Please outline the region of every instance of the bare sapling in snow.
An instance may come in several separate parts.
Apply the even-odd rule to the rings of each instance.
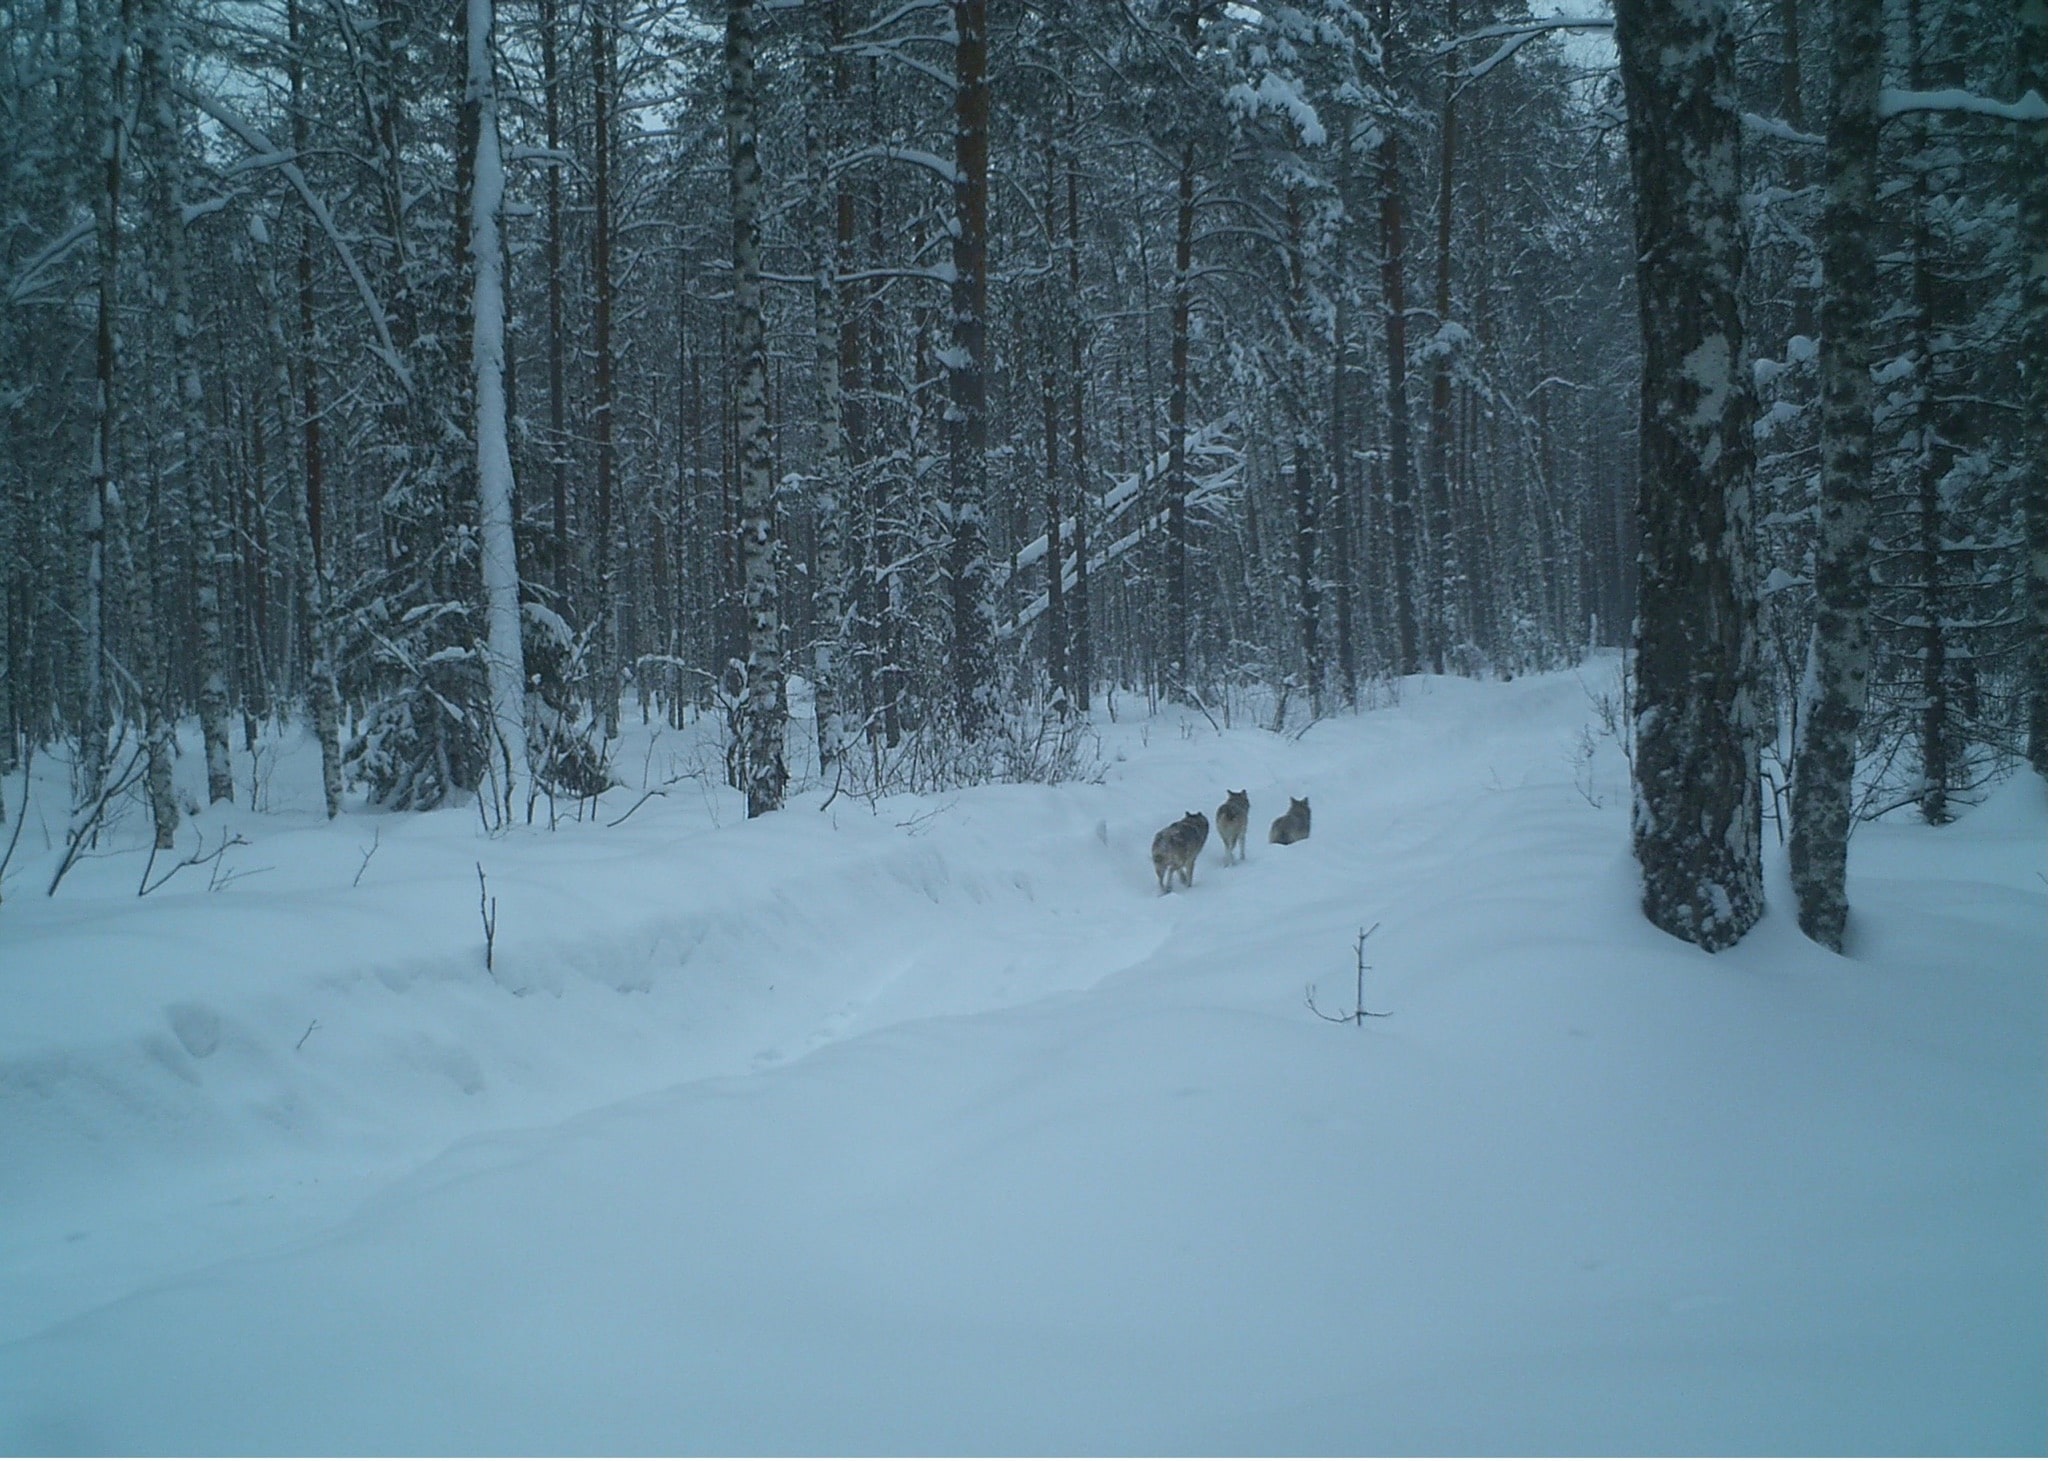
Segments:
[[[1350,1023],[1362,1027],[1363,1019],[1368,1017],[1379,1018],[1390,1017],[1392,1012],[1373,1011],[1365,1008],[1363,1001],[1363,977],[1372,967],[1365,962],[1364,953],[1367,940],[1381,926],[1377,921],[1369,927],[1361,927],[1353,943],[1355,983],[1354,1004],[1352,1010],[1335,1013],[1327,1012],[1320,1008],[1316,999],[1316,985],[1312,982],[1305,987],[1305,1003],[1310,1010],[1323,1020],[1334,1023]]]

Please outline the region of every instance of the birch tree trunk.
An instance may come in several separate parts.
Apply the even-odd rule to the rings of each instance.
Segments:
[[[474,111],[475,159],[471,177],[468,257],[472,278],[472,350],[481,552],[487,638],[485,659],[492,720],[492,764],[502,775],[497,811],[508,823],[531,788],[525,713],[525,683],[518,568],[513,529],[514,482],[506,420],[503,265],[499,226],[504,187],[492,44],[493,0],[467,0],[467,83],[463,106]]]
[[[117,317],[120,309],[119,259],[124,173],[127,151],[128,59],[134,0],[121,0],[113,33],[99,38],[108,68],[107,91],[102,99],[100,175],[95,195],[95,236],[97,248],[97,308],[95,328],[95,419],[86,520],[87,542],[83,655],[84,721],[79,738],[82,776],[76,790],[82,806],[97,792],[106,773],[111,710],[106,684],[110,642],[106,576],[109,521],[118,514],[119,406]]]
[[[1735,944],[1763,913],[1754,597],[1751,571],[1752,387],[1736,293],[1745,258],[1733,18],[1729,0],[1618,0],[1615,31],[1626,101],[1643,345],[1637,512],[1641,537],[1637,620],[1633,843],[1643,882],[1643,909],[1653,925],[1712,952]]]
[[[767,360],[761,293],[758,215],[763,197],[757,138],[758,99],[756,89],[753,0],[729,0],[725,44],[726,82],[725,125],[729,153],[733,280],[733,348],[737,375],[735,441],[740,494],[739,534],[746,645],[745,683],[739,711],[741,779],[750,818],[782,808],[787,781],[772,466],[767,408]]]
[[[1832,31],[1832,107],[1828,128],[1826,199],[1822,220],[1820,523],[1815,550],[1816,615],[1803,686],[1794,774],[1790,858],[1800,926],[1812,939],[1840,952],[1848,913],[1846,874],[1858,732],[1866,700],[1872,652],[1870,547],[1873,416],[1872,315],[1877,303],[1876,206],[1879,119],[1876,111],[1883,66],[1882,0],[1834,0]]]

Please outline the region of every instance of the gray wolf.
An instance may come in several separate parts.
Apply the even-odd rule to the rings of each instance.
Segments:
[[[1274,844],[1287,845],[1309,838],[1310,832],[1310,804],[1306,798],[1291,798],[1288,811],[1272,823],[1268,840]]]
[[[1193,866],[1208,837],[1210,823],[1202,813],[1191,811],[1155,835],[1152,846],[1152,860],[1162,893],[1170,891],[1172,873],[1178,871],[1185,886],[1191,887]]]
[[[1248,819],[1249,803],[1246,791],[1229,791],[1227,798],[1217,809],[1215,827],[1226,853],[1226,861],[1230,861],[1233,853],[1240,859],[1244,856]]]

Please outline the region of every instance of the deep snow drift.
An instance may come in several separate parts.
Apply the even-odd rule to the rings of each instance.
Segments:
[[[1101,724],[1101,781],[795,807],[748,824],[699,732],[634,730],[596,820],[484,838],[472,812],[319,818],[316,757],[294,731],[270,751],[263,801],[200,819],[241,833],[217,892],[198,868],[138,900],[139,852],[86,862],[45,900],[63,788],[53,766],[0,905],[0,1450],[139,1452],[2040,1452],[2048,1448],[2048,807],[2025,773],[1951,827],[1865,825],[1852,848],[1852,958],[1831,957],[1797,935],[1780,862],[1765,924],[1712,958],[1653,931],[1636,915],[1619,748],[1578,749],[1610,661],[1506,685],[1410,679],[1395,704],[1286,737],[1174,715]],[[1189,891],[1159,896],[1147,853],[1155,829],[1242,786],[1252,796],[1251,858],[1227,867],[1212,837]],[[1372,923],[1363,1027],[1323,1023],[1303,1003],[1349,1008],[1356,932]],[[1312,798],[1313,837],[1289,848],[1263,841],[1290,794]],[[494,973],[484,971],[476,863],[500,905]],[[701,768],[616,826],[644,786]]]

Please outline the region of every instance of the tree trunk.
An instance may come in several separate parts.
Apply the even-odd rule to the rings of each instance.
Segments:
[[[184,192],[182,145],[172,91],[176,63],[173,24],[167,5],[156,5],[146,29],[144,67],[151,104],[151,137],[157,173],[157,205],[170,307],[173,351],[171,420],[161,487],[165,504],[183,501],[198,545],[195,604],[200,686],[200,714],[209,803],[233,802],[233,782],[230,754],[226,640],[222,627],[221,574],[230,563],[226,526],[219,513],[215,469],[218,454],[209,438],[197,349]]]
[[[467,0],[467,80],[463,108],[473,113],[475,153],[469,211],[476,461],[487,645],[485,658],[492,723],[492,764],[504,777],[496,797],[499,816],[508,823],[531,791],[525,709],[525,683],[518,568],[514,537],[514,480],[509,448],[504,387],[504,298],[499,220],[504,188],[492,45],[493,0]]]
[[[310,643],[309,689],[316,738],[321,748],[322,782],[325,810],[330,820],[339,814],[343,792],[339,694],[335,675],[334,630],[330,620],[331,586],[324,546],[324,466],[321,443],[321,403],[317,365],[313,222],[305,218],[299,230],[296,263],[298,346],[301,376],[299,410],[292,412],[288,380],[285,384],[284,416],[288,422],[296,414],[301,433],[303,493],[295,508],[295,524],[302,534],[302,610]],[[295,156],[306,155],[309,127],[304,90],[304,37],[300,0],[286,0],[289,42],[287,69],[291,101],[291,126]]]
[[[947,364],[951,409],[946,413],[951,524],[948,560],[951,594],[953,670],[956,716],[963,736],[976,737],[995,713],[993,622],[985,586],[987,575],[985,521],[987,486],[986,338],[990,92],[988,78],[988,0],[951,0],[955,36],[953,278],[951,289],[952,337]]]
[[[1790,856],[1800,926],[1812,939],[1840,952],[1848,913],[1846,870],[1859,725],[1865,705],[1872,652],[1870,543],[1873,416],[1872,315],[1877,303],[1876,184],[1879,163],[1877,103],[1883,64],[1882,0],[1833,0],[1832,103],[1828,134],[1826,201],[1821,226],[1823,280],[1820,365],[1822,404],[1819,532],[1815,549],[1816,616],[1800,708],[1800,739],[1795,758]]]
[[[1382,288],[1387,371],[1389,536],[1391,540],[1398,674],[1419,674],[1421,663],[1413,579],[1413,557],[1417,540],[1414,507],[1413,464],[1406,384],[1407,354],[1402,195],[1399,170],[1398,141],[1390,118],[1379,149],[1382,258]]]
[[[814,578],[818,619],[813,642],[814,715],[821,776],[837,763],[845,737],[842,698],[847,620],[845,570],[846,523],[852,500],[840,373],[842,324],[839,288],[839,211],[829,181],[830,156],[839,144],[843,119],[839,106],[845,62],[835,51],[845,32],[844,0],[829,0],[826,42],[808,57],[806,147],[815,214],[811,233],[815,256],[814,345],[820,408],[820,458],[814,503],[817,531]]]
[[[1186,464],[1186,439],[1189,426],[1189,385],[1192,290],[1192,246],[1196,175],[1194,142],[1183,146],[1179,172],[1170,340],[1171,372],[1168,427],[1166,578],[1167,610],[1167,686],[1174,699],[1187,696],[1189,633],[1189,607],[1187,581],[1188,530],[1185,504],[1190,490]]]
[[[612,161],[615,149],[615,41],[609,15],[610,0],[596,0],[590,11],[594,104],[592,256],[594,397],[591,425],[594,439],[596,507],[593,568],[598,653],[595,680],[606,737],[617,738],[621,681],[621,623],[614,564],[614,485],[616,474],[613,315],[614,306]]]
[[[557,610],[566,613],[570,588],[571,555],[568,516],[568,454],[565,377],[566,365],[564,261],[564,225],[560,162],[551,162],[546,171],[546,228],[545,265],[547,277],[548,455],[551,471],[553,522],[552,567]],[[557,0],[538,0],[546,147],[553,153],[561,148]]]
[[[1429,518],[1425,619],[1432,669],[1444,674],[1446,647],[1458,634],[1451,586],[1461,572],[1453,521],[1450,451],[1453,423],[1449,325],[1451,304],[1453,187],[1457,128],[1456,95],[1458,59],[1456,51],[1445,51],[1436,227],[1437,256],[1434,299],[1437,333],[1430,346],[1430,397],[1427,501]],[[1447,35],[1456,36],[1458,23],[1456,0],[1447,0]]]
[[[1615,32],[1626,99],[1637,252],[1637,285],[1644,352],[1639,444],[1640,605],[1635,628],[1636,678],[1633,839],[1646,916],[1656,926],[1712,952],[1732,945],[1757,921],[1763,910],[1754,590],[1751,579],[1752,388],[1736,294],[1747,244],[1740,205],[1741,131],[1735,104],[1734,32],[1728,0],[1619,0]]]
[[[2027,126],[2019,143],[2021,183],[2020,234],[2027,242],[2024,255],[2022,340],[2032,342],[2026,361],[2027,441],[2032,469],[2023,487],[2028,553],[2028,580],[2031,628],[2028,637],[2026,693],[2029,701],[2027,754],[2034,771],[2048,777],[2048,121]],[[2048,0],[2020,0],[2018,8],[2018,68],[2020,88],[2048,99]]]
[[[87,547],[84,626],[84,721],[80,732],[81,776],[76,790],[81,805],[97,794],[106,773],[112,710],[106,687],[112,614],[105,589],[109,532],[119,509],[120,415],[118,337],[121,210],[127,149],[128,71],[134,0],[120,0],[117,26],[103,44],[111,62],[102,116],[99,186],[95,194],[97,261],[97,302],[95,333],[95,424],[86,525]]]
[[[1069,149],[1066,170],[1066,255],[1069,297],[1068,366],[1070,444],[1069,460],[1074,482],[1074,544],[1076,583],[1070,612],[1073,647],[1071,673],[1078,711],[1089,712],[1093,677],[1093,638],[1089,583],[1089,507],[1092,496],[1088,480],[1086,441],[1083,307],[1080,258],[1079,151]],[[1073,107],[1070,97],[1067,112],[1071,122]]]
[[[745,686],[740,700],[741,771],[749,818],[782,808],[787,780],[772,457],[767,408],[767,353],[762,311],[758,215],[763,192],[757,140],[758,98],[756,88],[753,0],[729,0],[725,43],[726,87],[725,121],[730,167],[733,280],[733,346],[737,377],[735,447],[740,490],[739,529],[746,650]]]

